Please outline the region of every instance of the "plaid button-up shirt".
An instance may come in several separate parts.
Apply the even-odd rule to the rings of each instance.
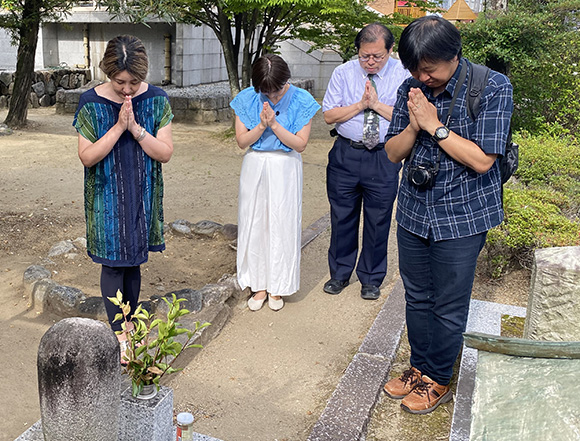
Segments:
[[[480,174],[453,159],[442,150],[438,173],[431,189],[419,189],[408,180],[408,159],[405,164],[398,197],[396,220],[401,227],[421,237],[427,238],[431,235],[436,241],[466,237],[484,232],[501,223],[504,217],[501,196],[501,185],[498,161],[485,173]],[[465,84],[457,85],[461,65],[468,61],[462,58],[456,71],[443,92],[434,98],[430,88],[422,84],[421,88],[428,100],[436,106],[440,121],[445,121],[456,85],[462,88],[452,111],[449,129],[462,137],[475,143],[487,154],[504,155],[513,108],[512,87],[506,76],[494,71],[490,72],[488,83],[481,97],[479,114],[475,121],[471,121],[467,113],[466,101],[467,81],[472,71],[469,67]],[[399,88],[391,122],[386,136],[387,140],[403,131],[409,123],[407,101],[412,79],[407,79]],[[435,165],[440,147],[424,130],[418,133],[416,152],[412,161],[413,165],[424,164]]]

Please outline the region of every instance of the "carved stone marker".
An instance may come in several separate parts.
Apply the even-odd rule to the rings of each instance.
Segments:
[[[533,271],[524,334],[524,338],[536,340],[559,341],[580,341],[580,290],[580,247],[560,247],[535,250]]]
[[[119,430],[120,385],[120,356],[118,342],[114,334],[107,325],[101,322],[84,318],[67,318],[52,326],[42,337],[38,352],[38,376],[42,425],[45,441],[72,439],[76,441],[117,441]]]
[[[120,425],[119,440],[160,441],[168,441],[175,439],[173,423],[173,389],[166,387],[162,387],[154,398],[146,400],[137,399],[132,397],[131,392],[131,386],[121,393],[121,402]]]

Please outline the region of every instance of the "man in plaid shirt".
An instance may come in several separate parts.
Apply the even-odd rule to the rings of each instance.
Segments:
[[[491,70],[487,85],[481,95],[479,113],[475,121],[470,120],[466,105],[467,81],[473,69],[471,63],[461,56],[461,40],[459,32],[451,23],[438,16],[426,16],[414,21],[403,31],[398,49],[401,61],[413,76],[400,86],[384,147],[392,163],[406,159],[399,191],[397,208],[399,263],[400,274],[405,288],[408,337],[411,348],[410,368],[399,377],[391,379],[385,386],[385,391],[391,398],[402,398],[403,409],[412,413],[425,414],[453,398],[449,386],[455,361],[462,345],[462,334],[465,330],[477,258],[485,243],[487,231],[501,223],[503,219],[500,172],[498,157],[504,154],[513,107],[512,87],[507,77]],[[454,106],[449,109],[456,88],[460,88]]]

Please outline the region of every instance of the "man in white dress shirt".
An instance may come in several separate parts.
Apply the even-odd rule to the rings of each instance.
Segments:
[[[361,298],[375,301],[380,295],[380,287],[387,272],[387,245],[393,205],[398,189],[398,175],[401,165],[392,163],[388,158],[384,149],[384,140],[391,117],[398,87],[409,74],[398,60],[390,57],[394,44],[394,37],[388,28],[379,23],[373,23],[364,27],[354,39],[359,58],[340,65],[334,70],[324,97],[322,109],[327,124],[335,124],[337,138],[329,154],[329,162],[327,168],[327,191],[331,209],[331,238],[328,257],[331,278],[324,286],[324,291],[330,294],[339,294],[348,284],[355,265],[358,278],[361,283]],[[359,227],[361,210],[361,204],[364,214],[362,249],[357,264]]]

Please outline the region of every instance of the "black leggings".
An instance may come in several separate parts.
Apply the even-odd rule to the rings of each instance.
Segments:
[[[109,301],[107,297],[116,297],[117,289],[123,293],[123,302],[128,303],[131,307],[131,311],[127,319],[130,320],[138,304],[141,281],[140,266],[130,267],[111,267],[103,265],[101,275],[101,290],[109,322],[113,331],[118,331],[122,330],[122,321],[115,321],[115,315],[121,312],[121,309]]]

